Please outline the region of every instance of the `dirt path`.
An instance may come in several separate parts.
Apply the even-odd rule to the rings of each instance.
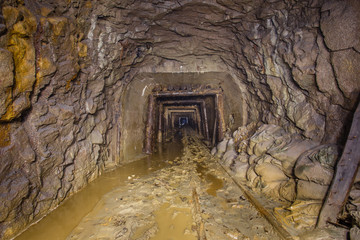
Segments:
[[[196,137],[186,136],[182,139],[184,146],[182,157],[169,162],[170,166],[155,172],[145,177],[130,176],[126,185],[118,188],[104,196],[97,205],[80,223],[69,235],[68,239],[116,239],[123,240],[136,239],[143,240],[147,239],[156,240],[193,240],[259,239],[269,239],[273,240],[280,239],[271,226],[255,209],[245,198],[241,191],[226,174],[211,156],[208,149]]]

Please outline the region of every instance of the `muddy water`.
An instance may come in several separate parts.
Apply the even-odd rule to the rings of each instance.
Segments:
[[[129,180],[129,178],[138,178],[149,174],[164,167],[168,166],[170,162],[181,154],[182,145],[180,140],[176,140],[172,143],[166,143],[155,153],[142,159],[122,166],[113,171],[105,173],[82,190],[71,197],[60,206],[45,217],[40,221],[32,226],[16,238],[16,240],[65,240],[70,233],[88,213],[92,210],[102,197],[105,194],[118,187],[125,185],[125,182]]]
[[[185,234],[188,232],[190,233],[192,229],[191,230],[192,225],[191,224],[193,220],[191,210],[190,208],[181,208],[171,207],[170,203],[164,203],[158,210],[154,212],[156,222],[158,226],[158,231],[155,236],[149,239],[152,240],[160,240],[164,239],[179,240],[197,240],[196,236],[189,234]],[[138,238],[134,236],[134,240]]]
[[[197,164],[196,168],[197,172],[202,179],[210,184],[206,191],[209,194],[216,197],[217,196],[216,191],[222,188],[223,188],[224,185],[222,180],[217,177],[213,174],[209,173],[209,169],[205,166],[203,164],[197,163]]]
[[[245,198],[243,193],[222,169],[210,154],[208,149],[198,138],[184,134],[181,145],[179,141],[159,149],[158,153],[152,157],[126,165],[113,172],[104,175],[77,194],[39,223],[35,225],[17,239],[54,239],[81,240],[96,239],[109,240],[113,239],[122,240],[192,240],[199,239],[216,240],[249,239],[274,240],[279,239],[272,227],[255,209]]]

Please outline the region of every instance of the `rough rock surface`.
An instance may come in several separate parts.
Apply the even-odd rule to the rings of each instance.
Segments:
[[[25,1],[5,0],[0,3],[0,136],[0,156],[3,163],[0,174],[1,188],[7,189],[1,203],[5,210],[1,212],[0,237],[7,239],[15,234],[31,222],[41,217],[73,193],[79,190],[105,170],[119,163],[121,148],[126,129],[122,129],[121,122],[125,113],[121,112],[121,104],[132,104],[123,99],[124,88],[140,73],[173,72],[179,74],[187,72],[228,72],[235,80],[238,88],[227,94],[227,98],[233,101],[242,101],[247,123],[253,121],[279,125],[289,132],[299,134],[313,141],[325,143],[343,143],[347,126],[359,95],[359,32],[359,2],[355,0],[315,1],[306,0],[296,1],[226,1],[222,0],[200,1],[192,0],[166,1],[82,1],[78,0],[66,1]],[[259,146],[255,148],[258,155],[269,146]],[[28,170],[19,170],[19,166],[29,162]],[[20,158],[19,146],[27,153]],[[13,192],[21,193],[15,201]]]

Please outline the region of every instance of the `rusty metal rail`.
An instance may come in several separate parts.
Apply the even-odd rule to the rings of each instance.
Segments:
[[[258,211],[274,228],[280,237],[285,240],[295,240],[298,238],[295,238],[277,221],[274,215],[273,215],[265,208],[263,206],[250,192],[237,181],[233,177],[228,171],[225,167],[224,167],[217,161],[216,161],[227,174],[233,181],[241,190],[244,194],[247,199]]]

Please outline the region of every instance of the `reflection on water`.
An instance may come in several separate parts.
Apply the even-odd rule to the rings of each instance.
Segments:
[[[159,151],[140,160],[122,166],[113,171],[104,174],[97,179],[90,183],[82,190],[71,197],[60,206],[49,214],[38,223],[32,226],[15,239],[18,240],[62,240],[66,238],[74,228],[78,225],[82,218],[92,210],[103,195],[109,192],[117,187],[125,185],[125,182],[129,176],[134,175],[138,177],[144,176],[153,172],[166,166],[168,161],[171,161],[180,155],[182,146],[179,141],[173,141],[175,142],[165,144],[159,148]]]

